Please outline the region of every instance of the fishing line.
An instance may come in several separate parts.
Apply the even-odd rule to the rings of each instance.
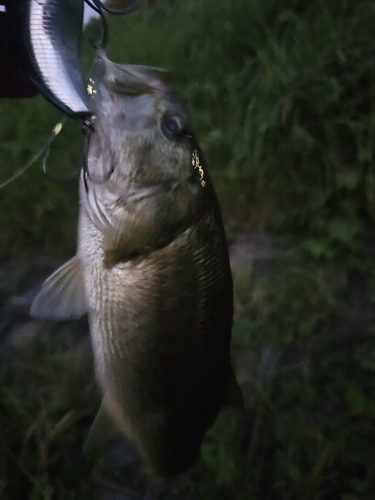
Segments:
[[[0,184],[0,189],[5,187],[20,176],[30,168],[43,154],[45,155],[49,150],[52,143],[56,137],[61,131],[66,120],[66,117],[64,117],[61,122],[57,123],[53,129],[52,133],[42,148],[37,151],[31,158],[28,163],[22,167],[12,176],[4,182]]]

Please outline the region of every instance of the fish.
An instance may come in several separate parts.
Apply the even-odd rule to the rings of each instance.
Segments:
[[[115,63],[109,60],[103,51],[99,51],[91,72],[91,96],[96,118],[88,147],[87,169],[81,171],[77,254],[46,280],[31,306],[31,316],[61,320],[77,318],[87,313],[95,364],[96,379],[104,396],[100,413],[109,417],[118,432],[134,443],[152,474],[162,477],[172,477],[190,470],[198,461],[203,440],[229,395],[239,390],[231,364],[230,347],[233,311],[233,287],[226,238],[217,197],[198,145],[188,125],[188,120],[168,71],[154,67]]]

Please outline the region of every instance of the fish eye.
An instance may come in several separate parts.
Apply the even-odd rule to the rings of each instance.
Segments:
[[[165,137],[170,140],[175,140],[179,138],[184,135],[185,131],[186,131],[185,126],[180,117],[176,116],[165,116],[161,122],[161,130]]]

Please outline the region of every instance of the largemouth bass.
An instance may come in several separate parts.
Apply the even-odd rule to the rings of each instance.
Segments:
[[[80,181],[80,210],[77,255],[47,279],[31,308],[32,316],[62,319],[73,318],[88,313],[97,379],[103,393],[103,409],[111,418],[120,432],[133,440],[155,475],[172,476],[188,469],[198,460],[202,439],[215,420],[231,385],[235,383],[230,357],[230,343],[233,311],[232,282],[226,241],[218,203],[211,181],[193,137],[188,129],[186,116],[169,83],[169,74],[161,69],[143,66],[114,64],[102,53],[97,57],[92,70],[90,91],[96,115],[95,126],[88,149],[88,163]]]

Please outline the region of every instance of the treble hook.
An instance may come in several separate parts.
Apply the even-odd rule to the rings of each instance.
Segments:
[[[98,10],[99,9],[100,9],[108,13],[115,15],[126,15],[131,13],[136,10],[141,6],[142,2],[142,0],[136,0],[131,4],[126,7],[127,8],[117,10],[113,10],[107,7],[106,6],[101,0],[85,0],[87,4],[89,2],[87,1],[93,2]]]
[[[102,26],[102,38],[100,43],[100,47],[104,49],[106,47],[108,40],[108,24],[104,15],[103,10],[98,7],[90,0],[85,0],[86,4],[90,6],[93,10],[99,14],[101,20]],[[91,44],[96,48],[95,45],[97,43],[90,40]]]
[[[100,45],[103,50],[106,46],[108,41],[108,35],[109,31],[108,28],[108,24],[104,15],[103,11],[115,15],[126,15],[131,13],[139,8],[142,3],[142,0],[137,0],[124,9],[116,10],[109,9],[101,0],[85,0],[86,4],[90,6],[96,13],[98,13],[101,19],[102,27],[102,39]],[[91,43],[94,45],[94,42]]]
[[[86,192],[88,192],[88,180],[94,184],[98,185],[104,183],[110,178],[113,173],[115,169],[116,163],[113,152],[111,152],[111,157],[110,168],[107,174],[100,179],[95,178],[90,174],[88,164],[88,157],[90,146],[91,137],[95,130],[90,122],[87,127],[86,125],[83,130],[84,140],[83,154],[82,161],[82,166],[83,180]]]

